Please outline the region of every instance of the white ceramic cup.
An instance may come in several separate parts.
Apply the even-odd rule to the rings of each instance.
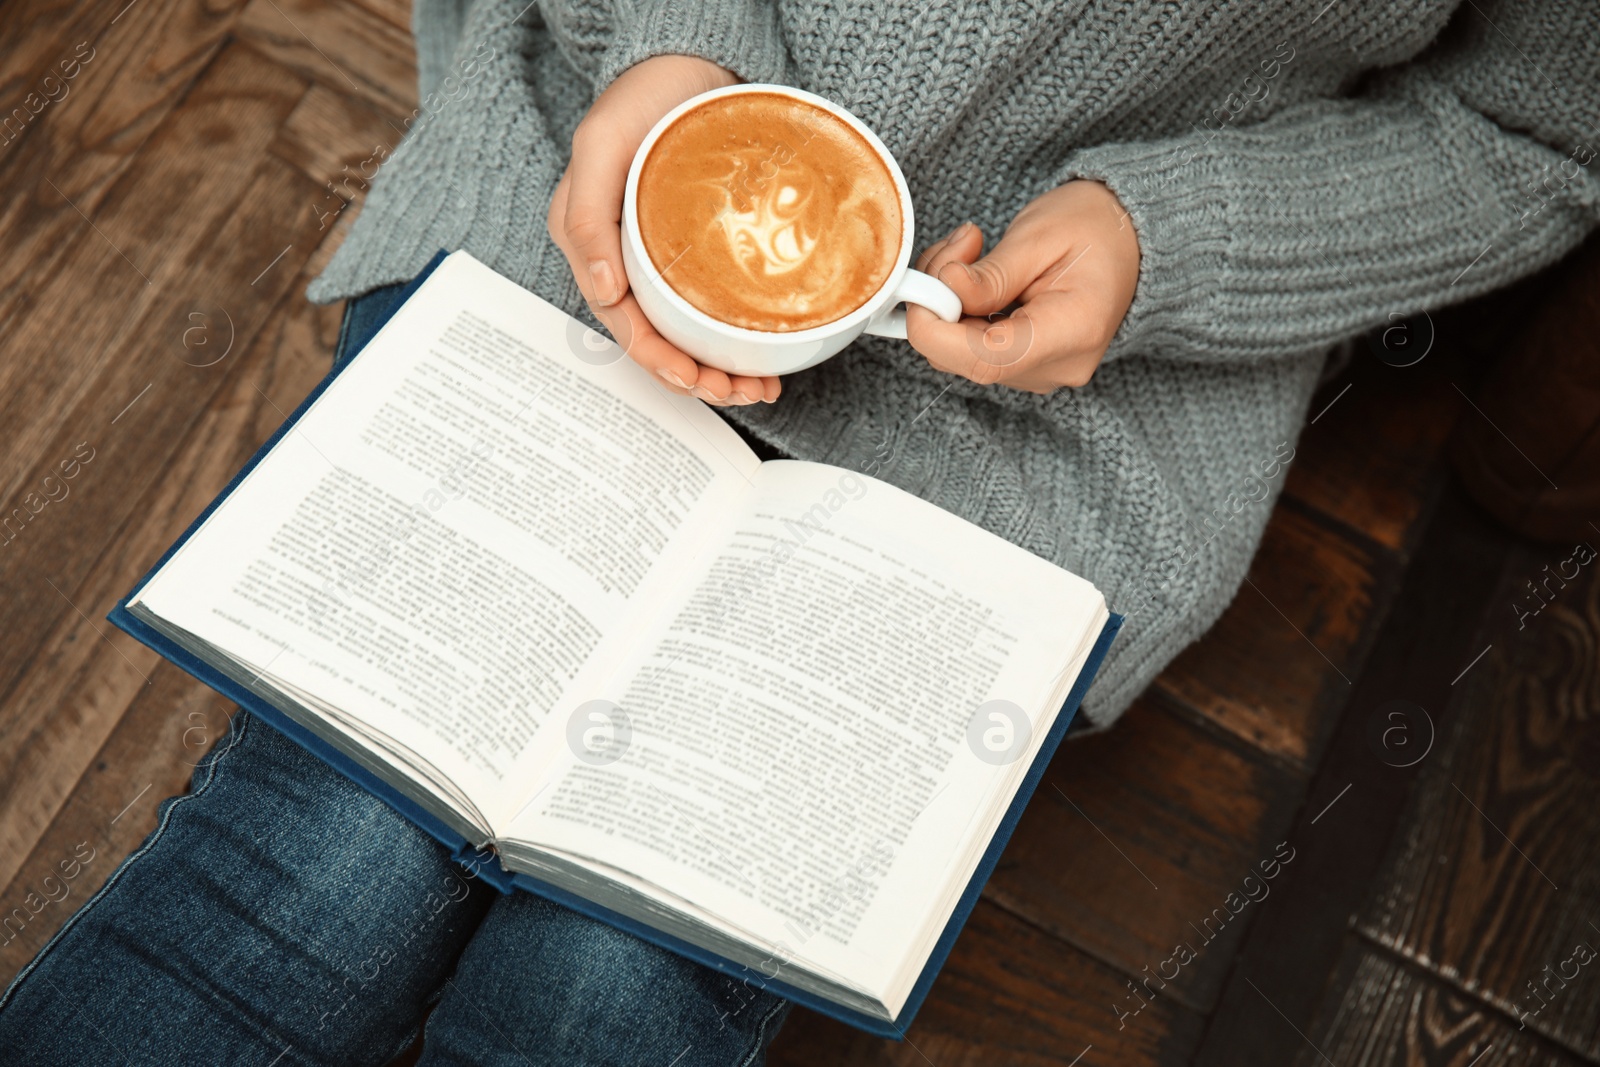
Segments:
[[[627,177],[622,217],[622,253],[630,288],[646,317],[664,338],[700,362],[733,374],[759,376],[787,374],[809,368],[837,353],[864,332],[891,338],[906,338],[905,312],[897,306],[906,301],[928,308],[948,323],[959,321],[962,309],[959,297],[936,278],[909,268],[915,233],[911,198],[903,173],[881,140],[854,115],[820,96],[788,86],[754,83],[721,88],[693,97],[666,114],[649,132],[635,155]],[[881,287],[862,305],[832,322],[800,331],[778,332],[754,330],[725,323],[698,309],[673,290],[653,266],[640,236],[637,211],[637,187],[643,163],[660,135],[683,114],[713,98],[744,93],[769,93],[787,96],[821,108],[851,126],[871,145],[891,174],[901,203],[901,242],[894,267]]]

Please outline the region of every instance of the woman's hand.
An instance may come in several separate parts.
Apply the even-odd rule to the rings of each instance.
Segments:
[[[635,153],[654,124],[671,109],[697,94],[739,82],[734,74],[706,60],[691,56],[667,55],[650,58],[624,71],[597,99],[574,132],[570,164],[553,194],[547,221],[550,235],[567,257],[580,290],[594,313],[635,361],[661,378],[672,391],[690,394],[713,404],[744,404],[776,400],[780,390],[778,377],[733,376],[701,365],[660,336],[645,317],[629,289],[621,255],[620,221],[627,175]]]
[[[997,383],[1038,393],[1087,384],[1132,302],[1138,278],[1141,251],[1132,225],[1116,196],[1100,182],[1076,179],[1041,196],[1020,211],[990,254],[979,259],[984,238],[976,226],[967,222],[921,254],[916,267],[937,277],[956,292],[968,317],[950,325],[921,307],[907,307],[909,343],[935,367],[985,385]]]

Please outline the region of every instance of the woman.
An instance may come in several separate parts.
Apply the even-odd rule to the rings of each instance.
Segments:
[[[1090,728],[1108,727],[1168,660],[1219,616],[1245,574],[1330,346],[1381,322],[1487,291],[1557,260],[1596,224],[1597,14],[1589,5],[1346,1],[1287,6],[913,4],[634,0],[619,3],[419,2],[415,15],[423,109],[386,162],[348,239],[310,291],[314,300],[350,299],[342,356],[437,248],[462,248],[570,312],[595,315],[666,388],[702,397],[766,452],[869,470],[1090,579],[1129,620],[1083,709]],[[430,1004],[423,1063],[751,1064],[760,1061],[786,1005],[528,895],[499,898],[458,872],[431,840],[269,730],[240,714],[227,741],[199,768],[191,794],[166,802],[158,830],[6,992],[0,1023],[5,1062],[176,1062],[382,1064],[413,1039]],[[699,365],[655,334],[628,292],[616,234],[624,172],[644,132],[689,95],[739,79],[794,84],[842,103],[878,132],[905,170],[929,244],[918,261],[960,294],[969,318],[954,326],[912,310],[909,344],[866,337],[837,358],[785,380],[733,377]]]

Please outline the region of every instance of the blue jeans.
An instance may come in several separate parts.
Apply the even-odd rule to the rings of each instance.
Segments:
[[[107,1063],[260,1067],[383,1065],[411,1046],[426,1017],[423,1065],[746,1067],[760,1063],[788,1008],[788,1003],[525,892],[503,897],[452,863],[443,848],[392,810],[243,710],[228,733],[196,768],[189,792],[161,804],[158,826],[0,996],[0,1064],[85,1066]],[[348,358],[398,288],[371,293],[348,305],[335,359]]]

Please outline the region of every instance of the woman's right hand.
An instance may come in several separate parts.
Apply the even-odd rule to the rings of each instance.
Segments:
[[[666,55],[649,58],[624,71],[596,100],[574,132],[570,163],[553,194],[547,221],[550,235],[568,259],[578,285],[589,306],[631,358],[661,379],[669,389],[721,405],[775,401],[781,391],[778,377],[736,376],[702,365],[661,337],[646,318],[629,289],[621,254],[621,220],[625,183],[633,158],[651,128],[670,110],[699,93],[738,83],[737,76],[710,61],[691,56]]]

